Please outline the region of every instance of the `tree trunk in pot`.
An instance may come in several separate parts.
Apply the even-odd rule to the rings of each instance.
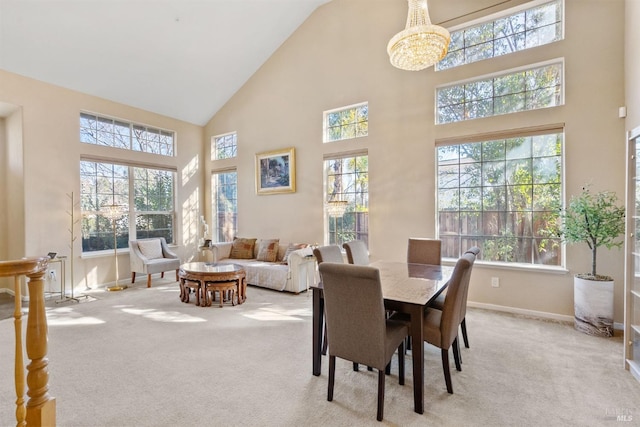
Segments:
[[[613,281],[600,281],[588,280],[574,277],[574,298],[575,328],[578,330],[590,335],[608,337],[613,336]]]

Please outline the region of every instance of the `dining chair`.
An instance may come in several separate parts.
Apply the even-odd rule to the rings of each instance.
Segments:
[[[344,261],[343,257],[339,246],[335,245],[328,245],[314,248],[313,253],[319,266],[322,262],[343,263]],[[325,322],[323,330],[322,354],[326,356],[328,343],[327,336],[327,327]],[[354,362],[354,370],[358,371],[358,365]],[[320,273],[320,279],[322,282],[322,276]]]
[[[436,265],[441,265],[441,240],[437,239],[423,238],[408,238],[407,255],[407,263],[429,264]]]
[[[462,308],[460,325],[465,348],[470,348],[469,343],[467,332],[466,323],[466,302],[467,298],[466,294],[464,298],[465,302]],[[435,309],[442,310],[444,303],[446,293],[438,296],[430,306],[430,307]],[[480,247],[474,246],[466,251],[465,253],[471,253],[477,257],[480,251]],[[467,287],[467,293],[468,291],[468,285]]]
[[[336,245],[330,245],[324,246],[317,247],[313,249],[313,253],[319,265],[323,262],[343,263],[344,261],[340,247]]]
[[[448,393],[453,393],[449,363],[449,348],[453,350],[455,364],[457,371],[461,370],[459,354],[458,331],[463,307],[466,303],[466,298],[470,275],[475,258],[473,253],[467,252],[457,261],[447,287],[447,292],[442,310],[431,308],[426,309],[423,323],[424,329],[424,340],[429,343],[441,349],[442,364]]]
[[[345,250],[347,255],[347,259],[349,264],[365,265],[369,265],[370,262],[369,257],[367,245],[364,241],[360,240],[352,240],[354,241],[347,242],[342,245]]]
[[[396,350],[398,348],[399,384],[404,386],[404,340],[409,331],[407,323],[386,319],[379,270],[373,267],[356,265],[323,262],[318,266],[322,277],[328,335],[331,340],[329,355],[328,401],[332,401],[335,379],[336,357],[368,365],[378,370],[377,421],[383,421],[386,370]]]

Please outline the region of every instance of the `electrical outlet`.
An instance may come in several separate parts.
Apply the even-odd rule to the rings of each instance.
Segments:
[[[500,286],[499,277],[492,277],[491,280],[491,286],[495,288],[501,287]]]

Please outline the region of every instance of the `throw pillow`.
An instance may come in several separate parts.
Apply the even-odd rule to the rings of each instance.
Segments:
[[[291,253],[297,250],[302,249],[307,247],[308,245],[304,243],[291,243],[287,248],[287,249],[283,257],[283,263],[288,263],[289,257]]]
[[[277,258],[278,249],[279,245],[279,239],[261,239],[258,244],[258,249],[257,260],[260,261],[271,262],[275,262]]]
[[[163,258],[163,254],[160,239],[154,239],[152,240],[138,240],[138,247],[143,256],[149,259],[154,259]]]
[[[231,249],[230,258],[241,259],[253,259],[254,246],[257,239],[253,238],[235,238]]]

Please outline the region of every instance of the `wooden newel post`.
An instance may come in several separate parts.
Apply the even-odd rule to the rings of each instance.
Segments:
[[[27,356],[31,361],[27,367],[27,386],[29,399],[26,408],[26,421],[28,426],[55,426],[56,414],[55,399],[48,395],[48,382],[49,378],[47,353],[48,347],[47,329],[48,329],[45,309],[44,292],[44,280],[43,279],[46,269],[27,274],[29,291],[29,308],[27,320],[26,339],[26,346]]]

